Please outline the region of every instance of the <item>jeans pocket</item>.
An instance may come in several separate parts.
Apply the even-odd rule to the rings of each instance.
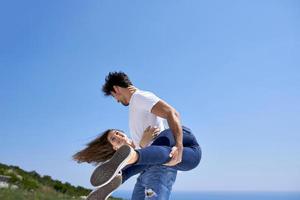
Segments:
[[[185,126],[182,126],[183,132],[190,134],[192,134],[192,133],[191,129]]]

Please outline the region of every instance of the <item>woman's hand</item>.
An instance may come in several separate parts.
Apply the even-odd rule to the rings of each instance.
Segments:
[[[159,134],[160,130],[158,127],[154,127],[148,126],[144,131],[143,136],[140,142],[140,147],[143,148],[145,147]]]

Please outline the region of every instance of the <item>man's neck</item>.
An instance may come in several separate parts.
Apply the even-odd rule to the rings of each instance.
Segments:
[[[133,86],[130,86],[126,89],[128,89],[128,101],[129,103],[132,96],[138,89],[137,88]]]

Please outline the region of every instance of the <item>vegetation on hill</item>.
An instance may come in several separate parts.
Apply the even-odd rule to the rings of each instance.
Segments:
[[[66,200],[72,199],[75,200],[84,199],[84,196],[86,196],[92,191],[80,186],[76,187],[67,182],[65,184],[58,180],[54,180],[49,176],[40,176],[36,171],[27,172],[16,166],[10,166],[0,163],[0,175],[2,175],[10,177],[8,181],[9,184],[15,187],[4,188],[0,189],[0,199],[3,200],[28,200],[57,200],[61,199]],[[108,198],[111,200],[122,200],[117,198]]]

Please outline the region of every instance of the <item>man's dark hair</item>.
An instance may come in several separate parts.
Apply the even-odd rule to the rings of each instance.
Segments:
[[[102,88],[102,90],[106,96],[112,95],[111,94],[111,92],[114,91],[113,86],[119,86],[125,88],[126,88],[132,85],[131,81],[130,81],[128,76],[123,72],[119,71],[121,72],[111,72],[107,75],[105,79],[105,83]]]

